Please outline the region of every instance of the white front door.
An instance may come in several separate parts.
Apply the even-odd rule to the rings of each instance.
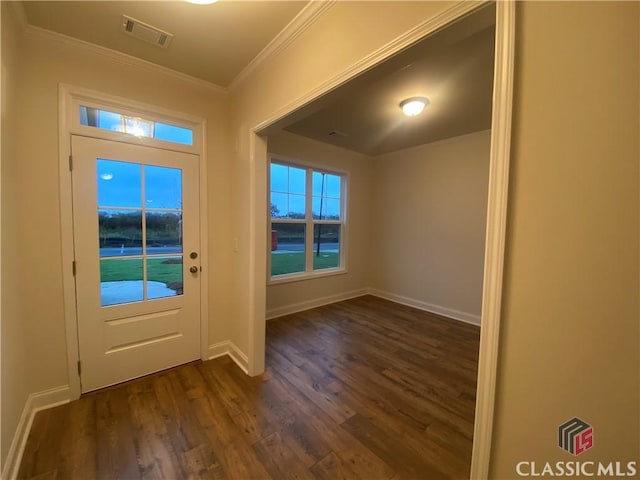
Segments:
[[[198,156],[159,149],[73,135],[72,140],[73,171],[72,169],[76,297],[82,393],[131,379],[200,358],[200,293]]]

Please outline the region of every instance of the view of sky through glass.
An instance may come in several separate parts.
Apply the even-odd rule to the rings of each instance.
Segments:
[[[271,211],[272,217],[279,218],[304,218],[306,211],[305,199],[306,185],[306,170],[294,167],[273,163],[271,165]]]
[[[177,168],[126,162],[106,159],[96,159],[98,237],[100,258],[101,300],[102,307],[174,296],[183,294],[182,227],[182,171]]]
[[[84,106],[80,106],[80,124],[107,130],[128,133],[140,137],[145,137],[177,143],[185,145],[193,145],[193,131],[190,129],[155,121],[108,111],[91,107]]]

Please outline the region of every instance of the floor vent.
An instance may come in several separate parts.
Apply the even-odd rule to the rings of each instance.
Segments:
[[[167,32],[135,19],[126,15],[123,15],[123,22],[122,24],[124,32],[138,39],[162,48],[166,48],[173,38],[173,34]]]

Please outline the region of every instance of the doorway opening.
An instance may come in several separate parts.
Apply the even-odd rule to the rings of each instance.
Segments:
[[[513,86],[514,6],[511,2],[499,2],[488,6],[495,9],[496,28],[493,84],[488,191],[481,314],[482,323],[472,463],[471,473],[473,478],[482,478],[487,476],[491,443],[502,282],[509,164],[512,90]],[[417,29],[386,46],[364,64],[357,64],[350,72],[344,72],[324,86],[321,93],[316,91],[295,102],[296,107],[289,109],[287,113],[280,112],[256,126],[253,130],[250,149],[255,158],[265,158],[265,164],[257,162],[252,180],[252,190],[257,192],[252,211],[252,218],[259,225],[263,224],[258,218],[268,211],[266,186],[258,185],[255,180],[267,179],[267,137],[297,119],[304,118],[305,107],[316,101],[316,108],[349,78],[357,82],[359,75],[396,53],[401,51],[441,29],[445,28],[486,5],[453,8],[434,22],[426,22],[423,29]],[[252,325],[249,352],[250,371],[258,373],[264,368],[264,327],[265,309],[261,302],[266,299],[266,288],[264,278],[257,274],[252,285],[253,293],[251,310],[254,316]],[[263,265],[260,256],[268,254],[265,248],[268,232],[254,234],[252,246],[256,258],[255,265]]]

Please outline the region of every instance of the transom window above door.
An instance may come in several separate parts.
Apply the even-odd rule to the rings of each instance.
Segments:
[[[93,127],[101,129],[129,134],[138,137],[144,137],[191,146],[194,144],[194,139],[193,130],[188,128],[169,124],[137,116],[128,115],[107,110],[83,105],[79,105],[79,121],[81,125]]]
[[[345,203],[347,183],[345,174],[281,161],[271,158],[270,169],[270,257],[269,277],[271,282],[286,281],[307,278],[321,274],[340,273],[345,272],[345,255],[344,242],[346,227],[346,212]]]

